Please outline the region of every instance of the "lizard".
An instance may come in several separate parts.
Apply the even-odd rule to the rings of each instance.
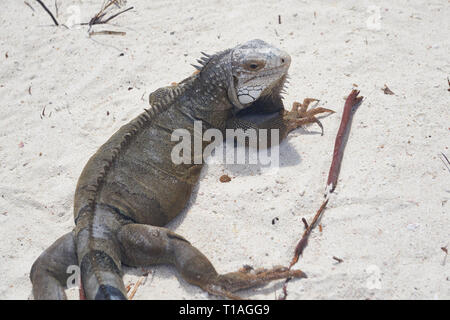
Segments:
[[[57,240],[36,259],[31,268],[30,275],[34,299],[66,299],[65,286],[69,275],[66,271],[69,265],[79,266],[82,290],[86,299],[127,299],[122,266],[141,267],[157,264],[173,264],[183,279],[213,295],[228,298],[240,298],[234,292],[262,285],[277,279],[306,277],[303,272],[282,267],[252,271],[248,268],[220,275],[206,256],[182,236],[164,227],[168,223],[184,210],[199,176],[203,164],[187,163],[176,164],[171,161],[171,151],[176,142],[170,140],[174,129],[183,128],[193,135],[194,121],[201,121],[203,129],[214,128],[223,131],[230,128],[278,129],[280,142],[293,130],[307,124],[317,123],[322,127],[315,115],[334,111],[323,108],[308,109],[308,105],[317,99],[305,99],[302,104],[295,101],[290,112],[283,107],[282,95],[287,79],[291,58],[288,53],[261,40],[256,39],[210,55],[204,53],[195,66],[198,71],[174,86],[160,88],[149,96],[150,108],[122,127],[88,160],[78,180],[74,198],[74,229]],[[272,117],[259,123],[245,120],[245,113],[258,113]]]

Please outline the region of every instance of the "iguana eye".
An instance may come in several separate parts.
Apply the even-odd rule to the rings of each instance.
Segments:
[[[265,66],[265,63],[262,61],[250,61],[246,63],[245,66],[246,69],[252,71],[257,71],[261,69]]]

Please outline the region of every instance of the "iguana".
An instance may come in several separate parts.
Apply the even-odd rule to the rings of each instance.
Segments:
[[[163,227],[183,210],[199,177],[202,164],[184,163],[175,165],[171,159],[171,150],[177,142],[170,139],[174,129],[182,128],[193,134],[194,121],[201,121],[204,130],[214,128],[224,131],[229,128],[279,129],[279,142],[297,127],[314,122],[320,124],[314,115],[333,111],[323,108],[307,109],[309,103],[316,99],[305,99],[303,104],[295,103],[291,111],[283,109],[282,94],[291,60],[289,54],[261,40],[252,40],[244,44],[210,55],[204,54],[196,67],[199,71],[173,87],[165,87],[157,90],[149,96],[151,107],[127,124],[123,126],[89,159],[78,180],[74,200],[75,229],[57,240],[37,258],[31,269],[30,276],[34,299],[66,299],[65,286],[68,277],[67,268],[71,265],[80,266],[82,288],[87,299],[126,299],[127,294],[122,277],[122,264],[136,267],[157,264],[172,264],[186,281],[199,287],[212,294],[229,298],[238,298],[233,292],[264,284],[273,280],[291,277],[305,277],[303,272],[280,267],[260,270],[256,272],[246,269],[224,274],[218,274],[212,264],[202,253],[183,237]],[[274,117],[259,123],[244,120],[244,113],[270,114]]]

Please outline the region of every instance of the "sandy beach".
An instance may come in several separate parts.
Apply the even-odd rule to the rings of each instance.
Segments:
[[[346,95],[355,87],[365,98],[354,117],[337,187],[321,220],[321,229],[313,229],[308,246],[296,266],[307,274],[308,278],[289,282],[287,299],[450,299],[450,261],[444,249],[450,249],[450,173],[442,154],[450,158],[450,96],[448,78],[450,74],[450,6],[448,1],[240,1],[162,1],[128,0],[124,8],[135,7],[106,24],[93,26],[91,31],[126,32],[121,35],[101,34],[89,36],[87,22],[100,10],[102,0],[59,1],[57,16],[53,1],[44,1],[61,25],[57,27],[36,1],[5,0],[0,13],[0,278],[0,299],[32,299],[29,276],[31,265],[41,253],[59,237],[73,229],[73,198],[77,180],[86,162],[113,133],[148,107],[148,95],[158,88],[180,81],[190,75],[201,51],[213,53],[253,39],[261,39],[291,54],[290,81],[284,101],[286,108],[306,97],[321,99],[319,105],[337,112],[322,119],[324,136],[315,125],[296,130],[280,146],[280,167],[276,174],[263,174],[250,165],[209,164],[205,166],[188,208],[167,227],[185,237],[208,257],[220,273],[234,271],[246,264],[258,268],[289,264],[295,247],[304,229],[302,217],[310,221],[321,203]],[[124,285],[135,284],[145,272],[149,273],[133,299],[218,299],[181,279],[173,267],[162,265],[145,268],[125,268]],[[243,298],[276,299],[282,294],[283,280],[239,293]],[[78,299],[77,289],[68,289],[69,299]],[[233,179],[222,184],[219,179],[225,173]],[[394,94],[385,94],[385,84]]]

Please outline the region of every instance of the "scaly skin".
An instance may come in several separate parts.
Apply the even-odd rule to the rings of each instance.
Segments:
[[[296,104],[290,113],[284,110],[281,98],[281,94],[290,64],[290,55],[260,40],[252,40],[243,45],[198,60],[202,66],[195,66],[200,71],[176,85],[159,89],[150,95],[151,108],[118,130],[88,161],[78,181],[74,203],[75,227],[73,231],[60,238],[35,261],[30,274],[35,299],[65,299],[64,287],[68,276],[66,270],[69,265],[80,265],[82,285],[87,299],[126,299],[126,292],[122,277],[122,264],[136,267],[163,263],[174,264],[185,280],[213,294],[230,298],[240,298],[232,292],[288,277],[305,277],[301,270],[293,271],[278,267],[253,273],[245,270],[219,275],[208,259],[184,238],[163,227],[183,210],[199,177],[202,164],[173,164],[170,153],[178,141],[171,141],[171,134],[176,129],[183,128],[194,137],[194,121],[201,120],[203,129],[216,128],[223,132],[227,128],[267,128],[280,130],[280,140],[284,139],[290,131],[304,124],[315,122],[314,114],[307,110],[308,100],[300,107]],[[244,120],[241,115],[247,113],[268,113],[276,116],[258,125]],[[319,112],[331,112],[325,108]]]

